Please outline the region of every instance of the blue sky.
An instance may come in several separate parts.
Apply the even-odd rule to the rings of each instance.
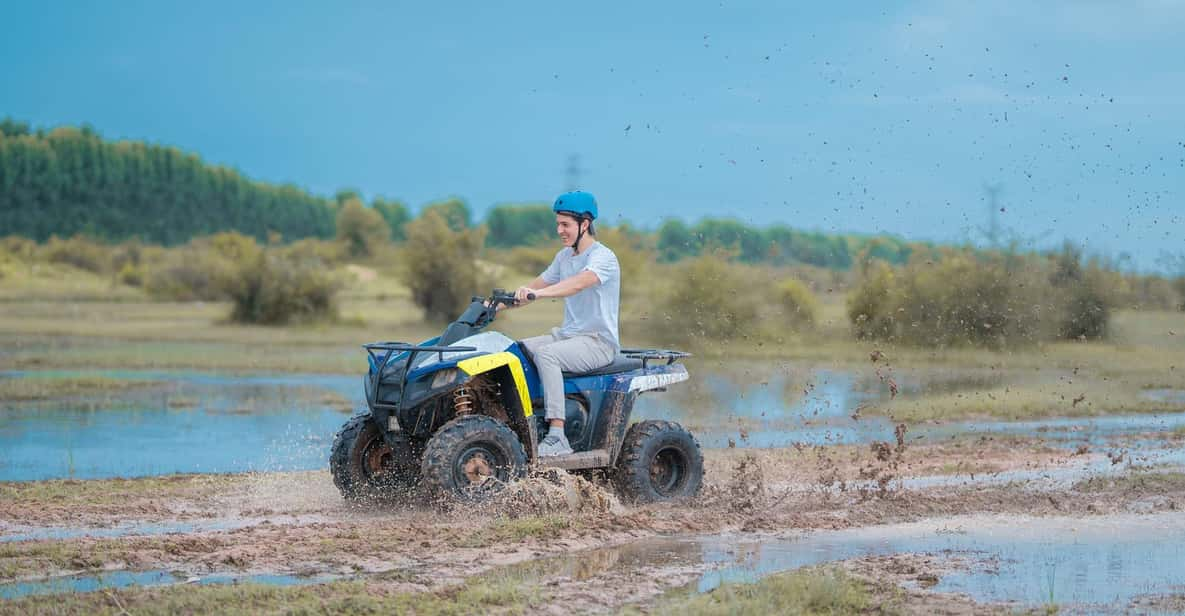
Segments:
[[[1172,1],[1000,0],[992,2],[720,2],[578,3],[23,2],[5,6],[6,34],[0,41],[0,112],[42,126],[88,122],[104,135],[174,145],[259,179],[295,183],[325,195],[345,186],[404,200],[414,207],[449,194],[464,197],[479,214],[498,201],[547,201],[564,188],[567,158],[579,154],[583,187],[596,193],[607,218],[652,226],[668,216],[732,215],[755,224],[781,223],[824,231],[896,234],[915,239],[961,241],[988,225],[984,185],[1000,184],[1000,225],[1045,247],[1067,238],[1112,257],[1130,253],[1134,267],[1152,268],[1163,252],[1185,253],[1185,27],[1185,3]]]

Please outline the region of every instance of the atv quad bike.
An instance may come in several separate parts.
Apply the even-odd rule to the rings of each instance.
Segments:
[[[645,421],[629,426],[633,404],[640,393],[660,390],[689,378],[686,367],[676,362],[689,354],[670,350],[624,349],[610,365],[582,374],[564,373],[566,404],[565,433],[575,453],[563,456],[538,457],[537,447],[548,426],[541,409],[544,392],[532,358],[523,345],[497,332],[482,332],[496,317],[498,307],[515,304],[514,295],[497,289],[487,298],[475,297],[465,312],[436,338],[417,344],[386,342],[366,344],[370,369],[363,379],[368,411],[350,419],[336,435],[329,460],[335,484],[347,499],[387,494],[420,483],[435,495],[480,501],[526,473],[529,463],[575,471],[606,470],[625,499],[646,502],[695,496],[702,484],[703,460],[697,440],[679,424],[667,421]]]

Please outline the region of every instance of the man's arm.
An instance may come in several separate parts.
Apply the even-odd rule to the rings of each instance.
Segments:
[[[517,302],[515,306],[506,306],[509,307],[519,307],[528,303],[527,292],[535,292],[540,289],[547,287],[547,282],[540,275],[526,285],[516,290],[515,294]]]
[[[593,271],[585,270],[553,285],[535,289],[535,298],[561,298],[570,296],[586,289],[600,284],[601,280]]]

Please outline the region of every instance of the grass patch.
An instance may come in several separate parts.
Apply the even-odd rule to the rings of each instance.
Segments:
[[[160,614],[213,614],[236,615],[277,614],[398,614],[413,613],[419,616],[448,616],[498,612],[516,614],[526,613],[533,605],[532,594],[520,583],[513,580],[490,580],[482,579],[436,593],[395,593],[364,581],[346,581],[312,585],[283,587],[249,583],[244,584],[209,586],[178,585],[152,588],[135,588],[29,597],[5,602],[5,610],[20,614],[48,613],[73,615]]]
[[[458,538],[452,542],[453,547],[470,548],[481,548],[500,543],[517,542],[533,537],[548,537],[568,528],[571,522],[567,519],[559,516],[537,516],[511,519],[500,519],[491,524],[468,535]]]
[[[158,476],[127,479],[123,478],[92,480],[79,480],[69,479],[28,482],[0,482],[0,499],[7,504],[52,504],[56,505],[81,504],[91,505],[123,503],[134,498],[162,499],[183,496],[197,496],[222,492],[241,479],[237,476],[225,475],[193,474]]]
[[[873,405],[872,410],[906,422],[938,421],[969,418],[985,418],[1013,420],[1053,417],[1073,417],[1112,414],[1156,413],[1181,411],[1180,403],[1152,400],[1143,394],[1142,389],[1129,383],[1117,382],[1112,385],[1094,380],[1083,382],[1070,379],[1041,383],[1023,383],[980,390],[908,396],[899,396],[894,400]]]
[[[1141,472],[1117,477],[1094,477],[1077,482],[1071,488],[1076,491],[1088,493],[1101,493],[1118,491],[1131,492],[1137,492],[1143,494],[1160,494],[1170,492],[1179,492],[1185,489],[1185,473],[1179,472]]]
[[[751,584],[726,584],[709,593],[690,595],[669,595],[648,613],[662,616],[686,616],[792,614],[814,615],[819,614],[859,614],[870,607],[870,594],[863,584],[836,568],[813,568],[773,575]]]
[[[40,401],[79,396],[99,396],[152,386],[158,383],[150,380],[120,379],[90,375],[68,376],[42,375],[26,376],[0,379],[0,399],[9,402],[21,402]]]

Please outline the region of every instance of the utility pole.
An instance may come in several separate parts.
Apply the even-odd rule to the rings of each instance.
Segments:
[[[566,191],[574,191],[581,188],[581,175],[582,171],[580,165],[580,158],[579,154],[572,154],[568,156],[565,174]]]

